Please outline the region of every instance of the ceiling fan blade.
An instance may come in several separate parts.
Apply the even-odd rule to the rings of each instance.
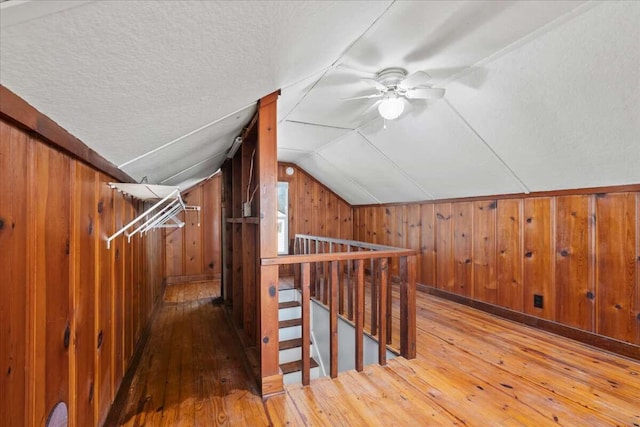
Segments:
[[[377,90],[384,91],[388,88],[387,87],[381,83],[374,79],[370,78],[361,78],[361,81],[363,81],[367,83],[377,89]]]
[[[346,101],[351,100],[364,99],[377,98],[383,96],[383,94],[381,93],[375,93],[377,94],[373,94],[360,96],[346,98],[342,98],[341,100]]]
[[[427,83],[431,80],[431,76],[423,71],[416,71],[408,76],[400,82],[400,86],[407,89],[417,87],[423,85]]]
[[[438,99],[443,97],[445,93],[445,89],[441,88],[416,88],[418,89],[413,89],[406,91],[405,96],[409,99]]]

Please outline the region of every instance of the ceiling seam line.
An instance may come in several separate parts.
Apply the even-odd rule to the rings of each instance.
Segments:
[[[354,128],[344,127],[327,125],[321,124],[317,124],[308,122],[292,120],[286,120],[286,122],[291,123],[300,124],[319,127],[335,129],[343,130],[347,130],[351,131],[356,129]]]
[[[346,173],[336,166],[326,158],[318,153],[314,153],[321,158],[334,169],[338,171],[362,191],[374,200],[376,204],[381,204],[381,201],[367,190],[347,173]]]
[[[525,194],[530,194],[530,189],[524,182],[506,162],[488,143],[479,133],[462,115],[445,97],[444,101],[449,107],[456,115],[473,133],[484,145],[488,149],[504,168],[509,172],[519,185]]]
[[[439,87],[444,87],[450,83],[461,79],[483,65],[488,64],[513,51],[535,40],[541,36],[550,32],[581,14],[586,12],[597,6],[600,3],[592,1],[588,1],[582,4],[536,29],[497,51],[479,60],[443,81]]]
[[[199,132],[224,120],[257,104],[254,102],[232,112],[224,116],[187,133],[169,142],[150,151],[136,157],[118,166],[120,168],[127,166],[139,160],[164,149],[182,140]]]
[[[429,191],[425,189],[419,184],[410,176],[394,161],[390,158],[380,149],[371,141],[359,131],[356,131],[372,148],[390,162],[404,177],[412,183],[426,195],[432,200],[435,200],[435,198]]]
[[[224,155],[224,153],[219,153],[217,154],[209,157],[188,167],[173,175],[160,181],[161,184],[174,178],[184,173],[193,168],[201,165],[207,162],[216,158]]]
[[[325,76],[329,71],[335,69],[339,65],[338,63],[347,53],[366,33],[370,31],[373,26],[382,18],[395,3],[396,0],[393,0],[389,5],[368,27],[345,48],[331,64],[329,67],[325,68],[321,75],[302,96],[296,103],[289,112],[285,115],[281,121],[286,120],[291,114]]]

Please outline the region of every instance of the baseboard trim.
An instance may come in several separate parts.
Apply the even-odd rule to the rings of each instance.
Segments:
[[[640,346],[625,342],[572,327],[555,322],[512,310],[492,304],[480,301],[422,284],[417,284],[417,290],[435,296],[467,306],[513,321],[567,338],[635,360],[640,361]]]
[[[168,285],[181,284],[191,282],[196,282],[212,280],[217,280],[221,279],[221,274],[219,273],[217,274],[210,274],[192,275],[174,276],[170,276],[165,278],[165,283]]]
[[[155,306],[151,315],[136,344],[136,347],[127,367],[125,374],[120,382],[117,392],[105,419],[104,426],[114,426],[118,425],[119,419],[125,408],[131,385],[137,369],[140,363],[142,355],[150,336],[151,330],[151,326],[155,320],[163,303],[163,297],[156,298]]]

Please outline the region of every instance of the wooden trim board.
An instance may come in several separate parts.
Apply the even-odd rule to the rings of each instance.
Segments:
[[[640,346],[613,339],[608,337],[589,332],[537,317],[466,297],[429,286],[421,284],[417,284],[417,290],[435,296],[477,309],[509,320],[549,332],[593,346],[603,350],[609,351],[628,358],[640,361]]]

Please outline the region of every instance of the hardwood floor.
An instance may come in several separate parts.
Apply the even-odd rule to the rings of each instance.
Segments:
[[[284,394],[262,400],[242,361],[241,349],[227,323],[223,306],[215,303],[219,283],[203,282],[199,284],[174,285],[167,287],[164,304],[155,320],[126,401],[114,407],[124,408],[116,417],[118,425],[134,426],[289,425],[397,426],[440,425],[500,426],[519,425],[610,426],[640,426],[640,363],[443,300],[418,292],[418,358],[410,361],[400,358],[389,361],[387,366],[370,365],[361,373],[351,371],[340,374],[336,380],[325,378],[313,380],[310,386],[288,385]]]

